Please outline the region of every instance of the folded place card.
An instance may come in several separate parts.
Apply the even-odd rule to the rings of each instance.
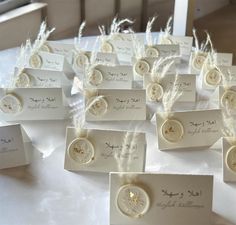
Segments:
[[[65,56],[69,63],[71,64],[72,62],[72,56],[71,52],[75,49],[74,44],[65,43],[54,41],[46,41],[41,50],[42,52],[42,50],[46,52],[57,54]]]
[[[58,71],[64,72],[69,79],[73,79],[75,73],[71,66],[67,61],[67,59],[62,55],[49,53],[47,52],[39,51],[41,52],[36,53],[30,57],[28,65],[26,67],[37,69],[42,69]]]
[[[207,175],[185,175],[138,173],[110,173],[110,225],[211,225],[213,186],[213,176]]]
[[[191,54],[193,41],[193,37],[187,36],[170,36],[169,38],[172,44],[179,45],[180,47],[180,52],[181,58],[185,60],[189,60],[189,58]]]
[[[146,56],[147,57],[164,58],[172,56],[180,56],[180,46],[175,44],[168,44],[164,45],[159,45],[145,46],[145,50]]]
[[[80,73],[84,72],[85,67],[86,65],[91,63],[91,58],[92,52],[90,51],[81,51],[79,52],[74,52],[73,55],[73,67],[76,71]],[[119,64],[117,56],[115,53],[108,53],[100,52],[96,52],[94,58],[95,56],[95,60],[94,63],[103,64],[113,65],[117,65]]]
[[[236,137],[223,137],[222,140],[222,147],[223,155],[222,159],[223,171],[223,180],[226,182],[236,182]]]
[[[133,58],[133,68],[134,80],[143,80],[145,75],[150,73],[152,69],[154,62],[159,59],[156,57],[142,57],[144,58],[136,59]],[[176,72],[176,60],[173,61],[175,62],[171,64],[166,72],[166,74],[175,74]],[[162,63],[159,67],[160,73],[166,65],[170,63],[170,60],[166,60],[166,61]]]
[[[86,136],[80,136],[76,128],[72,127],[68,127],[66,135],[66,144],[65,161],[64,168],[68,170],[78,171],[109,172],[113,171],[114,172],[143,172],[145,165],[146,139],[144,133],[134,132],[121,131],[105,130],[87,130]]]
[[[222,84],[223,84],[223,76],[228,84],[231,85],[236,85],[236,66],[224,66],[218,65],[217,67],[213,67],[209,69],[202,69],[202,88],[204,89],[213,90],[218,86]],[[219,54],[221,53],[217,53],[217,55]],[[231,57],[231,61],[232,63],[232,59]]]
[[[13,167],[25,165],[30,163],[30,149],[30,145],[31,147],[30,142],[28,137],[26,137],[26,134],[20,124],[15,124],[17,125],[8,125],[0,126],[0,169]]]
[[[131,62],[131,58],[133,57],[134,53],[132,38],[132,34],[118,33],[120,34],[114,34],[109,40],[102,43],[101,46],[101,51],[103,52],[116,53],[120,62]],[[144,41],[143,37],[139,36],[137,36],[141,45],[145,42]]]
[[[86,97],[85,102],[85,117],[86,121],[109,121],[130,120],[146,120],[146,99],[145,90],[140,90],[136,89],[128,90],[124,89],[122,90],[100,89],[96,91],[95,95],[88,97]]]
[[[18,70],[16,67],[15,72],[17,75],[14,83],[15,87],[23,88],[30,87],[54,87],[71,86],[72,84],[72,80],[69,80],[64,73],[65,72],[59,71],[40,69],[26,68],[20,73],[18,75]]]
[[[222,86],[218,86],[213,94],[211,99],[213,103],[215,103],[217,104],[219,108],[224,109],[228,108],[227,109],[231,116],[232,115],[236,115],[236,86],[231,86],[231,87],[226,89]]]
[[[173,74],[171,75],[167,75],[163,78],[162,78],[160,82],[156,82],[156,81],[152,79],[150,74],[148,74],[144,76],[144,89],[146,89],[146,97],[148,101],[155,102],[161,102],[163,96],[166,91],[172,89],[176,77],[177,76]],[[175,89],[178,90],[181,95],[177,100],[179,102],[195,102],[196,98],[196,75],[190,74],[180,74],[175,84]]]
[[[62,88],[24,88],[6,89],[0,88],[0,118],[6,121],[32,120],[55,120],[64,119],[66,116],[66,111],[64,97],[63,93]]]
[[[216,61],[218,66],[232,66],[233,58],[233,54],[231,53],[216,53]]]
[[[221,110],[217,109],[215,110],[193,111],[177,112],[173,112],[167,116],[166,113],[156,113],[156,122],[158,141],[158,148],[161,150],[174,149],[196,147],[209,147],[213,145],[222,135],[222,119]]]
[[[84,77],[84,82],[85,86],[89,88],[110,89],[131,89],[132,87],[133,75],[133,70],[132,66],[121,65],[111,66],[102,65],[98,65],[95,67],[91,68],[88,72]]]

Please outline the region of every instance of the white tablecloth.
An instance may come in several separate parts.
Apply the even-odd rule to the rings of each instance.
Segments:
[[[21,123],[32,140],[34,147],[32,163],[30,165],[16,168],[0,170],[0,225],[104,225],[109,224],[109,185],[108,174],[104,174],[81,172],[71,172],[64,170],[65,138],[65,131],[66,126],[71,124],[70,120],[66,121],[26,121]],[[147,131],[147,146],[146,171],[162,173],[210,174],[214,174],[213,225],[231,225],[236,224],[236,184],[224,183],[222,179],[222,156],[220,146],[220,142],[214,147],[210,149],[194,150],[189,149],[185,150],[171,151],[164,152],[157,149],[155,130],[155,126],[149,121],[141,123],[136,123],[132,122],[128,124],[126,122],[114,123],[108,122],[93,124],[87,124],[88,127],[95,128],[133,129],[135,127],[142,131]],[[19,49],[15,48],[0,52],[0,81],[2,85],[9,83],[10,77],[16,58],[16,54]],[[94,36],[89,38],[83,38],[83,43],[87,42],[91,43],[94,39]]]

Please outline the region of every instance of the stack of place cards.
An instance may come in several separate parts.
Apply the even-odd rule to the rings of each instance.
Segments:
[[[65,119],[67,115],[67,111],[64,104],[65,104],[62,88],[24,88],[6,89],[0,88],[0,117],[6,121],[32,120],[58,120]]]
[[[106,172],[117,172],[121,171],[134,172],[143,172],[145,165],[146,145],[146,141],[145,134],[143,133],[121,131],[105,130],[87,130],[87,136],[80,137],[77,133],[76,128],[69,127],[67,130],[66,138],[65,169],[69,170],[80,171]]]
[[[212,204],[213,190],[213,176],[201,175],[182,175],[160,174],[138,173],[110,173],[110,224],[113,225],[160,225],[211,225]]]
[[[29,138],[22,127],[18,124],[14,125],[8,125],[0,126],[0,169],[13,167],[25,165],[30,163],[31,154],[32,148],[31,142]]]
[[[223,180],[226,182],[236,182],[236,138],[234,137],[225,137],[223,138],[222,139],[222,145],[223,155],[222,159],[223,171]]]
[[[178,112],[174,112],[168,115],[164,113],[156,113],[156,125],[158,140],[158,148],[161,150],[169,149],[188,148],[209,147],[213,145],[218,139],[222,137],[222,117],[221,110],[215,109],[217,110],[192,111]]]

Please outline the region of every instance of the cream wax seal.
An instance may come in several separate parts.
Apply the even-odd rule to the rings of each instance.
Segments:
[[[88,139],[84,138],[76,138],[69,144],[68,149],[68,153],[69,157],[77,163],[80,164],[88,164],[92,162],[94,160],[95,152],[94,148],[92,144]]]
[[[87,103],[86,108],[88,109],[89,113],[95,116],[102,116],[106,113],[108,108],[108,104],[104,97],[100,96],[96,96],[91,98],[90,98]]]
[[[216,68],[212,68],[208,70],[205,75],[205,83],[209,85],[214,86],[219,85],[221,81],[221,75],[219,71],[219,70],[216,69]]]
[[[164,92],[163,87],[158,83],[151,83],[149,84],[148,84],[146,88],[146,92],[147,96],[150,101],[160,101],[162,99]]]
[[[147,47],[145,51],[147,57],[159,57],[159,53],[158,49],[157,49],[153,47]]]
[[[20,88],[26,88],[31,86],[31,81],[30,77],[27,73],[23,72],[21,72],[21,73],[17,75],[15,82],[15,87]]]
[[[101,84],[103,80],[103,76],[101,71],[95,68],[89,73],[88,80],[88,82],[93,86],[97,86]]]
[[[89,58],[85,53],[81,52],[82,53],[78,53],[75,57],[75,63],[78,68],[85,68],[83,67],[87,64],[89,64]]]
[[[41,68],[42,64],[42,58],[37,54],[35,54],[31,56],[29,60],[29,63],[32,68]]]
[[[102,43],[101,47],[101,51],[105,53],[112,53],[113,52],[113,48],[112,44],[107,41],[106,41]]]
[[[165,120],[161,127],[161,133],[164,139],[168,141],[168,142],[175,143],[181,140],[184,134],[184,129],[182,123],[180,121],[173,119],[169,119]]]
[[[232,109],[236,109],[236,91],[230,90],[226,90],[223,94],[221,98],[221,105],[225,107],[227,107],[232,110]]]
[[[193,68],[194,68],[199,71],[200,71],[202,67],[204,62],[205,62],[206,58],[206,55],[203,53],[198,53],[193,57],[192,64]]]
[[[174,43],[173,42],[170,38],[166,37],[163,37],[161,41],[161,45],[162,43],[163,45],[165,44],[169,45]]]
[[[117,207],[120,212],[124,215],[133,218],[139,218],[146,214],[149,209],[150,205],[150,200],[148,195],[146,191],[142,188],[136,185],[130,184],[126,184],[128,185],[121,186],[118,192],[116,200]]]
[[[134,68],[135,71],[138,75],[143,76],[147,73],[149,72],[150,68],[149,64],[144,60],[140,59],[142,60],[139,60],[135,63]]]
[[[15,114],[21,111],[22,109],[22,105],[20,100],[15,95],[11,94],[7,94],[1,98],[0,101],[0,109],[3,113],[10,114]]]
[[[50,53],[52,52],[51,48],[46,44],[43,44],[41,48],[40,47],[40,51],[42,51]]]
[[[226,155],[226,164],[229,169],[233,172],[236,173],[236,146],[232,146],[231,149],[230,147]]]

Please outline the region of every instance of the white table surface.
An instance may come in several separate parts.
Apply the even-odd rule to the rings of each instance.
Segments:
[[[65,138],[65,129],[67,125],[71,125],[71,121],[26,121],[21,123],[30,137],[34,146],[32,162],[29,166],[0,170],[0,225],[105,225],[109,224],[109,185],[108,174],[91,173],[83,172],[71,172],[64,170]],[[186,150],[170,151],[164,152],[157,149],[155,126],[149,121],[141,123],[127,122],[114,123],[108,122],[93,124],[91,123],[86,125],[91,128],[113,128],[129,130],[135,127],[139,130],[147,132],[147,145],[146,170],[150,172],[167,173],[206,174],[214,174],[213,222],[213,225],[236,225],[236,183],[224,183],[222,179],[222,156],[220,147],[220,143],[211,149],[195,150],[190,149]],[[16,58],[16,53],[20,50],[17,48],[0,51],[0,80],[1,86],[9,83],[10,75],[13,71]],[[83,38],[82,42],[92,42],[94,37]]]

